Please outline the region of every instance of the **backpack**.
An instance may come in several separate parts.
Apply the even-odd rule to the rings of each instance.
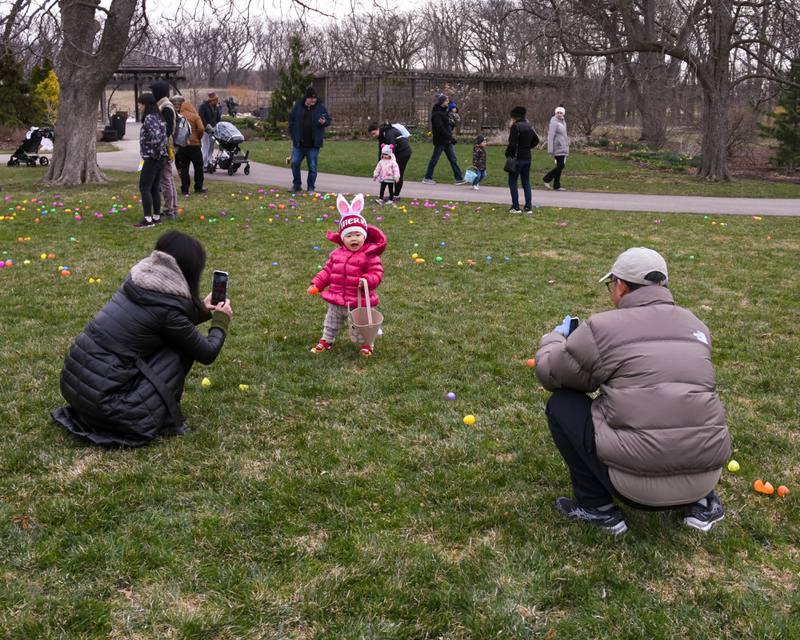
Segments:
[[[176,125],[173,137],[175,146],[182,147],[187,146],[192,132],[192,127],[185,117],[176,113]]]
[[[395,123],[390,126],[396,129],[401,133],[399,137],[404,138],[410,138],[411,134],[405,126],[399,123]]]

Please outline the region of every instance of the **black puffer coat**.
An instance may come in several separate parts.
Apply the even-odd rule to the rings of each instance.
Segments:
[[[59,425],[78,436],[100,445],[142,446],[158,435],[175,435],[183,432],[184,425],[179,403],[185,379],[195,360],[207,365],[214,361],[223,345],[228,317],[216,311],[207,338],[197,331],[195,325],[212,317],[192,297],[185,279],[173,257],[155,250],[151,255],[134,266],[130,275],[112,298],[75,340],[67,354],[61,376],[61,391],[69,406],[54,410],[51,415]]]
[[[452,135],[452,130],[449,124],[448,110],[440,104],[433,105],[431,116],[431,121],[432,143],[437,146],[446,145],[454,143],[454,139]]]

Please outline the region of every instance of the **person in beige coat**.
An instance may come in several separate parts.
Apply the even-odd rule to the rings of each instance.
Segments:
[[[652,510],[685,508],[684,524],[706,532],[725,516],[723,506],[714,489],[732,451],[725,414],[716,390],[714,367],[711,361],[711,341],[709,329],[689,311],[676,305],[668,287],[667,263],[655,250],[639,247],[624,251],[600,282],[606,282],[616,309],[592,315],[585,323],[575,325],[567,315],[563,324],[542,338],[536,358],[536,374],[543,387],[554,392],[547,405],[546,416],[554,441],[570,471],[575,499],[559,497],[555,509],[572,519],[590,522],[615,535],[628,531],[624,516],[614,499],[639,509]],[[600,391],[595,400],[585,394]]]

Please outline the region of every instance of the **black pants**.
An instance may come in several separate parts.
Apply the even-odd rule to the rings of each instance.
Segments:
[[[553,188],[558,190],[561,186],[560,180],[562,172],[565,166],[565,156],[561,155],[562,156],[553,156],[557,165],[542,178],[545,183],[553,182]]]
[[[592,399],[583,393],[569,390],[559,390],[554,392],[547,404],[546,414],[552,437],[568,468],[572,481],[574,496],[580,505],[586,507],[598,507],[611,503],[613,497],[634,508],[647,511],[655,511],[668,510],[685,506],[655,507],[642,505],[628,499],[618,493],[609,477],[608,468],[597,456],[595,444],[595,432],[591,412]]]
[[[181,192],[188,195],[191,184],[189,174],[189,167],[192,166],[194,171],[195,191],[202,191],[204,182],[203,159],[201,146],[197,145],[177,147],[175,162],[180,174],[181,182]]]
[[[388,186],[389,197],[389,201],[393,200],[395,193],[395,183],[389,182],[380,182],[380,198],[384,200],[384,194]]]
[[[411,152],[401,155],[396,155],[396,160],[398,164],[400,172],[400,176],[399,180],[395,183],[394,188],[394,197],[399,197],[403,184],[403,179],[405,170],[408,163],[411,157]]]
[[[144,160],[142,169],[140,173],[139,182],[140,195],[145,217],[160,216],[161,206],[160,177],[165,162],[165,158],[158,159],[146,158]]]

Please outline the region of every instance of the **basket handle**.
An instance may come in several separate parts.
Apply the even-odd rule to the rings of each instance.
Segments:
[[[367,311],[367,315],[369,324],[373,324],[372,312],[371,307],[369,291],[367,280],[364,278],[359,279],[359,286],[357,292],[357,298],[359,308],[361,305],[361,290],[363,286]]]

